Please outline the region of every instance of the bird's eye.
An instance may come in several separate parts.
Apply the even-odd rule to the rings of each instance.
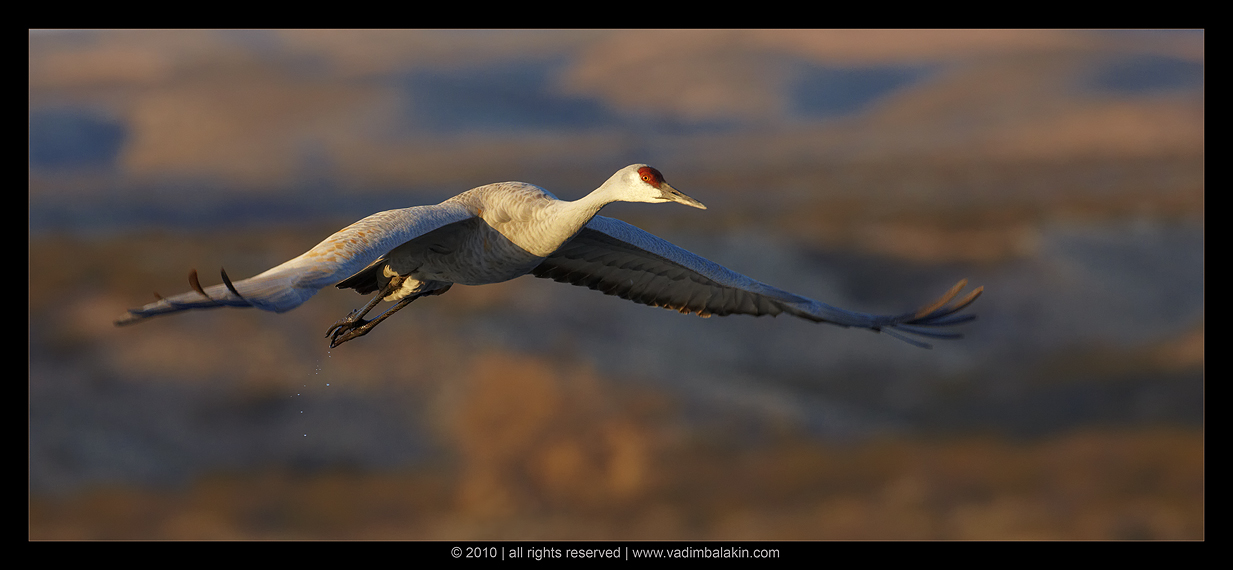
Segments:
[[[642,166],[638,172],[642,181],[658,189],[663,180],[659,172],[653,168],[648,166]]]

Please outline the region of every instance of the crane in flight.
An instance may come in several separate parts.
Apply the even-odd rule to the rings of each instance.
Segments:
[[[586,287],[644,304],[707,316],[736,314],[765,315],[789,314],[813,321],[880,331],[925,349],[931,345],[906,335],[942,339],[961,338],[961,333],[940,329],[975,319],[973,314],[957,314],[981,294],[983,286],[954,301],[967,282],[962,280],[940,299],[916,311],[899,315],[873,315],[841,309],[761,283],[696,255],[625,222],[596,214],[613,201],[657,203],[674,202],[702,209],[706,206],[671,187],[656,168],[636,163],[618,171],[594,191],[577,201],[562,201],[542,188],[522,182],[496,183],[474,188],[436,205],[405,208],[373,214],[337,232],[303,254],[251,278],[232,283],[224,269],[221,284],[203,288],[194,269],[188,277],[193,291],[166,298],[126,312],[115,325],[126,325],[164,314],[225,306],[250,307],[281,313],[299,306],[319,290],[332,285],[364,294],[377,293],[369,302],[328,328],[331,348],[368,333],[381,322],[420,297],[445,293],[453,284],[480,285],[506,281],[527,274]],[[363,318],[383,300],[396,303],[371,321]]]

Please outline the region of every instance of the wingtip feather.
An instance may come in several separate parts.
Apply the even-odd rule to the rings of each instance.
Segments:
[[[933,313],[943,307],[961,291],[967,284],[967,278],[961,280],[956,284],[945,294],[935,301],[917,310],[913,318],[923,318]]]
[[[932,349],[932,345],[928,343],[914,339],[902,334],[900,334],[889,328],[883,328],[878,331],[887,334],[895,338],[921,348],[928,349]]]
[[[198,279],[198,273],[196,269],[191,269],[188,278],[191,288],[206,298],[210,298],[208,294],[206,294]]]

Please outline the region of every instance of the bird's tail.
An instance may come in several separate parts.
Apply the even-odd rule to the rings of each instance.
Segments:
[[[159,300],[139,308],[131,309],[114,322],[118,326],[128,325],[156,316],[190,310],[229,306],[234,307],[253,307],[264,310],[281,313],[300,305],[318,291],[318,287],[299,287],[295,285],[303,280],[299,272],[279,267],[248,279],[232,283],[225,271],[220,272],[224,283],[202,288],[195,269],[190,272],[189,281],[192,291],[165,298],[155,293]]]

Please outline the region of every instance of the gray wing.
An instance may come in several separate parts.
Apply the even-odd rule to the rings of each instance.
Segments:
[[[136,309],[131,309],[116,321],[116,325],[126,325],[159,315],[189,310],[227,306],[256,308],[279,313],[290,310],[300,305],[322,288],[335,284],[357,273],[397,246],[431,231],[472,218],[474,214],[464,205],[454,202],[448,202],[433,206],[420,206],[377,213],[367,217],[334,234],[302,255],[251,278],[233,283],[223,274],[224,283],[204,288],[199,285],[195,271],[189,275],[194,291],[159,300]]]
[[[945,339],[961,338],[961,334],[932,328],[959,324],[975,319],[974,315],[956,315],[979,296],[984,288],[978,288],[956,302],[950,303],[967,283],[963,280],[939,300],[917,311],[900,315],[874,315],[844,310],[764,284],[707,260],[627,223],[596,215],[575,237],[560,248],[532,271],[535,276],[586,287],[640,303],[708,316],[733,314],[776,315],[785,312],[805,319],[848,327],[860,327],[886,333],[917,346],[929,348],[928,344],[898,333]]]

